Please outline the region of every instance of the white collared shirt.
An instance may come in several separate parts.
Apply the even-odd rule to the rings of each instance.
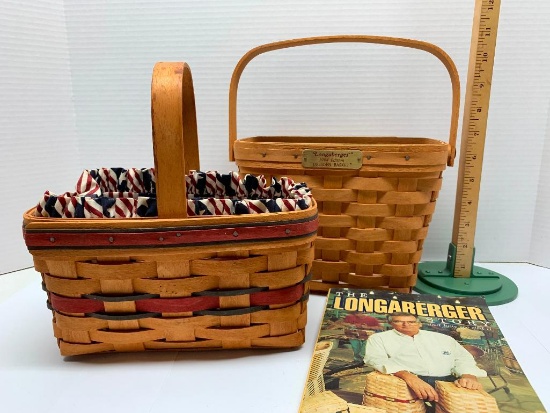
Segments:
[[[487,372],[477,367],[474,357],[452,337],[439,333],[421,330],[415,336],[411,337],[392,329],[387,331],[373,334],[367,341],[365,360],[366,364],[385,374],[390,374],[405,370],[418,375],[429,376],[445,376],[453,374],[459,377],[466,373],[479,377],[485,377]]]

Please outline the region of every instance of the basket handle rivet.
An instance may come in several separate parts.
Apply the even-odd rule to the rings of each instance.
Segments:
[[[296,159],[301,155],[298,154],[294,154],[294,158]]]
[[[233,234],[233,236],[237,237],[239,235],[237,231],[234,231]]]
[[[366,158],[368,160],[369,160],[373,157],[371,155],[367,155]]]
[[[261,153],[262,157],[266,157],[267,153],[266,152],[262,152],[264,153]]]
[[[286,229],[285,232],[286,234],[290,234],[291,232],[291,230],[290,229]]]
[[[176,235],[177,237],[181,237],[182,234],[178,232],[177,234],[176,232]]]
[[[113,237],[109,237],[108,240],[111,244],[112,243],[114,242],[114,238]]]
[[[408,155],[407,156],[406,154],[405,159],[407,162],[410,158],[410,156]]]
[[[164,241],[164,238],[163,237],[159,237],[159,241]]]
[[[54,241],[55,243],[55,238],[54,237],[50,237],[49,240],[49,241],[53,243]]]

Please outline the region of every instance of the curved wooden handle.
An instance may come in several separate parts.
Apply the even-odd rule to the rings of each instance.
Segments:
[[[449,152],[448,165],[452,167],[456,153],[456,142],[458,123],[460,99],[460,84],[457,70],[453,61],[442,49],[432,44],[422,41],[402,38],[362,35],[339,35],[335,36],[326,36],[295,39],[271,43],[259,46],[246,53],[240,60],[234,70],[229,88],[229,148],[230,160],[234,162],[234,153],[233,146],[237,136],[237,94],[239,81],[242,73],[249,62],[258,55],[268,52],[286,48],[316,44],[353,42],[358,43],[372,43],[406,47],[422,50],[430,53],[437,57],[445,66],[450,76],[452,88],[452,107],[449,138]]]
[[[190,169],[199,169],[199,161],[198,140],[194,92],[191,71],[188,65],[182,62],[159,62],[154,66],[151,87],[151,110],[154,159],[156,174],[157,210],[159,218],[185,218],[187,205],[185,177]]]

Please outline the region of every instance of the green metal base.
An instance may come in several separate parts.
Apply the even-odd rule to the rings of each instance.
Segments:
[[[448,296],[483,296],[489,305],[498,305],[510,302],[516,299],[518,295],[518,289],[514,282],[505,276],[488,269],[476,266],[472,266],[470,277],[454,277],[454,263],[456,255],[456,247],[452,244],[450,244],[447,262],[425,262],[419,263],[418,279],[414,290],[420,293]]]

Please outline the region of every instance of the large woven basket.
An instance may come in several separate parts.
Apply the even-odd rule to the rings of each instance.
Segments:
[[[100,352],[187,349],[264,348],[286,348],[299,346],[304,342],[309,274],[313,257],[313,242],[317,225],[315,201],[309,209],[286,212],[198,217],[188,217],[185,178],[188,169],[199,169],[195,106],[190,68],[184,63],[158,63],[153,70],[152,95],[152,117],[158,218],[108,218],[86,219],[37,217],[33,208],[24,214],[25,241],[33,257],[36,270],[41,273],[53,313],[53,326],[62,356]]]
[[[452,166],[454,158],[459,109],[460,90],[458,74],[453,62],[443,50],[426,42],[398,38],[352,35],[305,38],[278,42],[256,47],[245,54],[238,63],[233,73],[229,95],[229,145],[230,159],[235,160],[241,173],[290,176],[299,181],[306,181],[318,203],[320,224],[313,265],[311,291],[324,291],[333,287],[384,288],[407,293],[416,282],[417,267],[442,181],[442,173],[447,165]],[[452,86],[452,109],[449,142],[425,138],[368,137],[364,138],[332,137],[258,136],[237,140],[237,94],[240,77],[247,64],[255,57],[266,52],[291,47],[334,42],[354,42],[375,43],[419,49],[431,53],[444,64],[449,73]]]
[[[303,400],[299,413],[348,413],[348,403],[344,400],[330,391],[325,391]]]
[[[457,387],[454,383],[437,381],[436,384],[436,389],[438,393],[439,399],[436,405],[436,412],[439,413],[498,413],[499,409],[495,398],[483,390],[471,390]]]
[[[424,413],[426,410],[423,400],[419,400],[410,390],[404,380],[398,378],[392,375],[384,374],[375,371],[366,375],[366,380],[363,401],[363,405],[382,409],[389,413]]]
[[[362,405],[358,405],[350,403],[348,403],[348,405],[349,413],[386,413],[386,411],[375,407],[371,407]]]

